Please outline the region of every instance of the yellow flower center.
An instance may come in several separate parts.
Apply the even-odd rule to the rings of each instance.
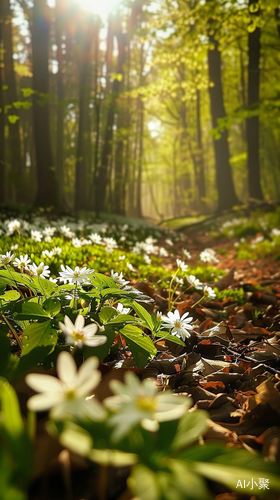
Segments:
[[[176,320],[174,324],[174,325],[176,328],[180,328],[181,326],[181,321],[180,320]]]
[[[157,404],[156,399],[154,396],[137,396],[136,401],[136,407],[141,410],[143,411],[147,411],[152,412],[156,411]]]
[[[83,331],[74,331],[72,335],[75,342],[83,341],[82,342],[85,340],[85,335]]]
[[[68,389],[65,393],[65,399],[69,401],[71,400],[75,400],[76,398],[76,394],[75,389]]]

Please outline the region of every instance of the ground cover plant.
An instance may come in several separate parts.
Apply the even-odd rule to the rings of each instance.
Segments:
[[[175,233],[145,225],[134,227],[129,224],[102,224],[65,218],[57,221],[40,217],[3,217],[1,222],[0,255],[0,471],[1,499],[74,498],[163,500],[263,498],[277,500],[280,493],[279,462],[280,367],[279,354],[279,273],[277,265],[277,243],[272,247],[268,266],[267,255],[260,252],[253,258],[238,261],[238,246],[225,238],[229,225],[221,227],[222,239],[212,239],[215,228]],[[266,227],[258,223],[257,232],[277,239],[279,228],[268,221]],[[263,242],[259,234],[256,248]]]

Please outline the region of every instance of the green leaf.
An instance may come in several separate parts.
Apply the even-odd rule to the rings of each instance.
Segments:
[[[179,424],[177,432],[172,444],[171,449],[176,450],[186,447],[197,440],[208,428],[207,418],[208,420],[208,415],[205,411],[195,410],[197,411],[187,413],[181,418]],[[191,399],[190,402],[191,405]]]
[[[9,122],[12,124],[14,124],[19,120],[19,116],[17,115],[8,115],[7,117]]]
[[[83,347],[83,351],[84,357],[96,356],[102,361],[106,358],[110,351],[110,350],[115,338],[115,331],[114,327],[111,327],[108,325],[105,326],[105,331],[100,333],[100,334],[108,336],[107,337],[107,342],[104,344],[100,346],[94,347],[85,346]],[[95,335],[98,336],[98,334]]]
[[[23,332],[23,342],[22,357],[36,347],[44,345],[45,346],[49,346],[51,350],[57,341],[57,332],[51,328],[51,319],[42,323],[38,323],[30,324]]]
[[[89,277],[93,285],[94,286],[100,290],[107,288],[119,289],[115,282],[112,278],[100,273],[94,273],[90,275],[89,276]]]
[[[44,301],[43,306],[44,309],[49,317],[53,317],[57,315],[60,311],[61,307],[61,303],[60,303],[59,299],[51,297]]]
[[[29,97],[33,94],[37,92],[31,88],[29,88],[25,87],[27,88],[22,88],[21,90],[23,94],[23,96],[27,98],[28,97]]]
[[[134,360],[136,364],[139,368],[144,368],[146,365],[149,358],[156,355],[157,350],[150,338],[142,332],[143,331],[136,326],[132,325],[125,325],[120,331],[126,340],[133,355]]]
[[[35,302],[31,302],[29,301],[22,304],[22,312],[17,315],[16,319],[22,320],[29,319],[36,319],[49,318],[49,314],[45,311],[41,305]]]
[[[21,296],[19,292],[15,290],[8,290],[10,291],[6,291],[3,295],[0,295],[0,300],[4,300],[6,302],[14,301],[19,299]]]
[[[13,380],[18,378],[22,378],[27,372],[37,367],[38,364],[44,362],[46,357],[49,355],[52,349],[52,345],[42,345],[35,347],[30,351],[24,353],[19,360],[18,364],[13,368],[9,374],[9,379]]]
[[[49,297],[54,290],[57,286],[56,284],[42,277],[34,276],[32,276],[33,283],[33,287],[37,290],[41,292],[42,295]]]
[[[170,341],[180,345],[185,346],[185,344],[181,339],[176,336],[163,331],[161,331],[157,333],[156,332],[155,337]]]
[[[136,318],[128,314],[118,314],[118,315],[108,322],[108,324],[117,324],[131,322],[129,323],[134,322],[134,323],[138,321],[138,318]]]
[[[144,322],[146,327],[151,330],[152,333],[154,329],[154,325],[152,319],[150,315],[143,306],[134,301],[131,305],[131,306],[138,315]]]
[[[103,307],[100,312],[99,315],[100,320],[102,323],[103,324],[107,324],[113,317],[117,315],[117,312],[115,308],[111,307]]]

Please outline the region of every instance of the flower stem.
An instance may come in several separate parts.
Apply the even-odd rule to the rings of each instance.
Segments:
[[[191,308],[193,308],[202,301],[202,300],[205,296],[204,294],[196,303],[191,306]]]
[[[16,331],[10,323],[8,319],[5,316],[3,312],[1,312],[1,316],[4,321],[12,332],[21,350],[22,350],[22,344]]]

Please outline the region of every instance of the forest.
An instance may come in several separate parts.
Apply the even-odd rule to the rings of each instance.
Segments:
[[[279,96],[280,9],[277,0],[254,0],[124,1],[98,13],[100,2],[69,0],[2,0],[0,8],[0,58],[0,199],[3,206],[51,207],[64,211],[94,211],[96,215],[103,212],[150,218],[154,220],[230,209],[236,205],[259,201],[278,202],[280,197]]]
[[[280,0],[0,0],[0,500],[279,500],[280,496],[280,140]]]

